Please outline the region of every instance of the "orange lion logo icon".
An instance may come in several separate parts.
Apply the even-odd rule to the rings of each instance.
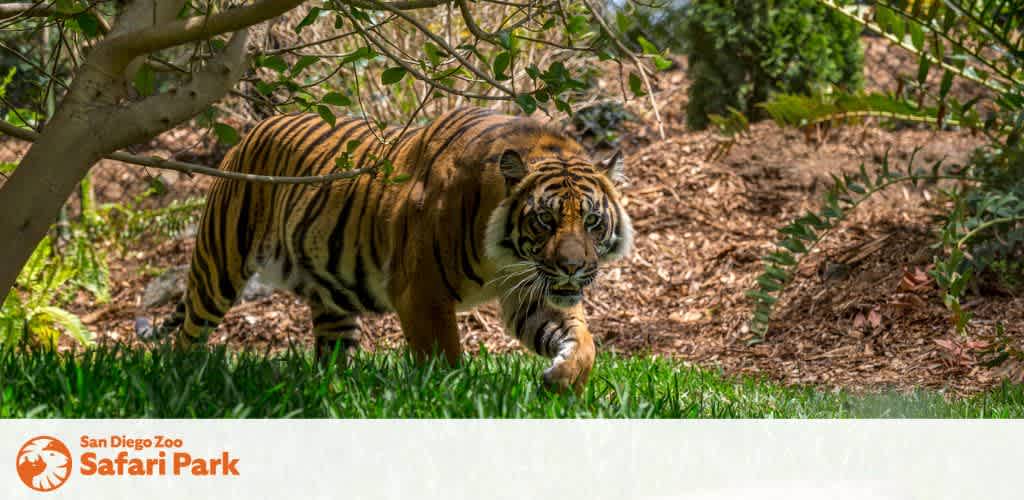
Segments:
[[[37,436],[26,442],[18,452],[16,463],[18,475],[26,486],[36,491],[43,492],[53,491],[63,485],[69,477],[72,465],[72,460],[70,452],[63,442],[51,436]]]

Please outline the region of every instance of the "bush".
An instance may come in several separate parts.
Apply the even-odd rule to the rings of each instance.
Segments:
[[[863,53],[859,42],[860,26],[812,0],[698,0],[693,5],[684,30],[693,84],[690,88],[686,122],[692,129],[702,129],[709,125],[709,114],[725,114],[731,106],[755,120],[765,118],[765,112],[755,106],[777,92],[799,94],[828,91],[833,85],[848,91],[860,90],[863,80]]]

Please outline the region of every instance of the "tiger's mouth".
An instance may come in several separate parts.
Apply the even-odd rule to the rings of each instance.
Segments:
[[[572,307],[581,301],[583,297],[583,289],[594,281],[594,277],[592,274],[579,279],[565,279],[560,277],[544,276],[548,284],[545,288],[545,299],[551,306],[562,309]]]

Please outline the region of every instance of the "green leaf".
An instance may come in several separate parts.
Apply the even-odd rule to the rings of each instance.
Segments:
[[[764,275],[757,277],[757,282],[761,287],[764,291],[774,292],[779,291],[783,289],[783,285],[771,277]]]
[[[511,61],[511,54],[507,51],[503,51],[495,56],[493,63],[493,70],[496,80],[501,81],[508,80],[510,77],[504,73],[509,66]]]
[[[145,96],[149,96],[155,94],[156,80],[155,70],[148,64],[144,63],[138,69],[133,80],[133,85],[140,95]]]
[[[277,55],[266,57],[261,57],[256,60],[257,66],[271,69],[279,73],[285,73],[288,69],[288,65],[282,57]]]
[[[630,28],[634,23],[632,19],[621,9],[616,9],[616,24],[617,28],[620,33],[624,33],[628,32]]]
[[[753,290],[746,292],[746,296],[747,296],[760,302],[770,305],[776,303],[778,299],[762,291],[758,290]]]
[[[96,15],[91,12],[87,11],[75,15],[73,19],[83,33],[90,38],[94,38],[99,35],[99,31],[100,23]]]
[[[318,105],[316,108],[318,113],[321,117],[321,118],[332,126],[334,126],[336,122],[336,118],[334,114],[329,107],[322,105]]]
[[[567,31],[571,34],[578,34],[583,32],[589,28],[589,20],[586,16],[580,15],[574,15],[569,18],[567,22]]]
[[[428,59],[433,66],[439,65],[441,61],[442,55],[438,47],[430,42],[426,42],[424,46],[424,51],[426,52]]]
[[[232,126],[219,122],[213,124],[213,129],[218,138],[219,142],[226,145],[233,145],[237,143],[240,138],[238,133]]]
[[[366,59],[368,60],[376,58],[378,54],[372,49],[368,47],[361,47],[342,58],[341,63],[342,65],[361,60]]]
[[[646,92],[644,91],[642,78],[634,72],[631,72],[628,78],[629,86],[631,90],[635,96],[640,97],[646,95]]]
[[[515,101],[524,112],[528,115],[532,114],[536,110],[537,106],[536,102],[533,96],[526,94],[520,94],[516,96]]]
[[[399,82],[406,76],[407,72],[405,68],[401,67],[393,67],[385,70],[381,75],[381,81],[383,85],[391,85]]]
[[[922,51],[924,46],[924,33],[919,23],[914,22],[910,22],[909,24],[911,36],[911,40],[913,45],[918,52]]]
[[[318,7],[312,7],[305,17],[294,27],[294,33],[300,33],[303,29],[303,28],[312,24],[318,19],[323,11]]]
[[[293,77],[299,74],[305,69],[320,60],[319,56],[307,55],[301,57],[292,67],[289,74]]]
[[[653,58],[654,65],[659,71],[663,71],[667,70],[672,67],[672,61],[660,55],[655,55]]]
[[[954,74],[950,71],[946,70],[943,75],[940,86],[940,99],[945,99],[949,92],[951,88],[953,81]]]
[[[93,342],[93,335],[88,330],[77,316],[66,310],[57,307],[49,306],[38,308],[33,316],[33,321],[39,321],[41,325],[46,323],[59,325],[74,339],[83,345],[91,345]]]
[[[658,50],[654,45],[642,35],[637,37],[637,41],[641,47],[644,54],[653,55],[658,54]]]
[[[351,105],[351,100],[345,95],[338,92],[329,92],[322,97],[321,101],[327,104],[341,107],[345,107]]]

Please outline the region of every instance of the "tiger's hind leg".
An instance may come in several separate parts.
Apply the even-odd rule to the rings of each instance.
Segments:
[[[215,185],[208,200],[203,218],[199,226],[187,280],[187,287],[183,298],[176,310],[155,332],[157,337],[173,334],[176,347],[183,348],[205,343],[209,335],[220,323],[229,309],[234,305],[252,274],[248,261],[252,234],[246,210],[249,197],[248,189],[244,184],[226,182]]]
[[[348,359],[358,351],[360,346],[359,341],[361,334],[358,318],[352,314],[329,309],[315,304],[311,304],[313,324],[313,332],[315,340],[315,354],[317,362],[323,364],[330,360],[336,349],[338,350],[338,360]]]
[[[220,324],[227,312],[236,302],[249,277],[248,273],[241,269],[228,269],[231,264],[225,263],[213,264],[202,261],[195,255],[189,272],[188,285],[185,295],[175,312],[159,330],[168,333],[176,332],[175,344],[182,349],[206,342],[209,335]],[[207,283],[204,276],[215,276],[210,279],[213,283]],[[208,266],[214,269],[208,271],[203,268]]]

